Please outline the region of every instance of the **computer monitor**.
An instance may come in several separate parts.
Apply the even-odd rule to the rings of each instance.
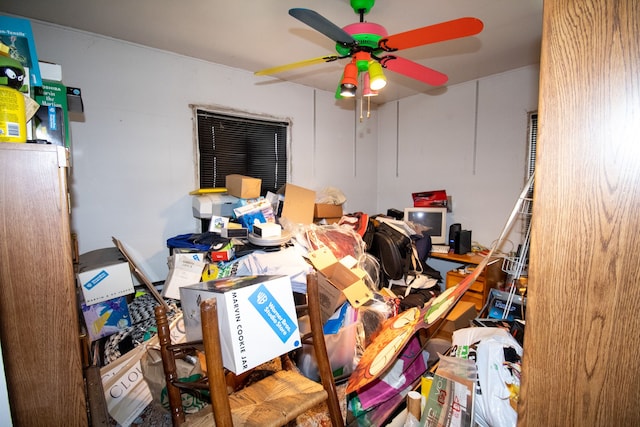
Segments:
[[[431,237],[432,243],[442,245],[448,244],[447,237],[447,207],[410,207],[404,209],[404,221],[422,225],[428,228],[428,232]]]

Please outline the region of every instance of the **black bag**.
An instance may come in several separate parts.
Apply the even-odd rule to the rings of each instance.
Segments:
[[[373,236],[371,248],[369,252],[378,258],[380,262],[385,281],[402,279],[409,270],[411,265],[411,258],[413,255],[412,240],[405,234],[395,229],[386,223],[382,222],[377,228]]]
[[[427,233],[422,236],[415,235],[410,237],[386,223],[381,222],[376,228],[368,251],[380,261],[381,275],[380,280],[383,286],[387,286],[390,280],[413,280],[420,275],[426,275],[437,280],[436,285],[427,290],[411,290],[411,292],[426,292],[429,297],[440,293],[439,284],[443,278],[438,271],[427,265],[425,260],[431,249],[431,238]]]

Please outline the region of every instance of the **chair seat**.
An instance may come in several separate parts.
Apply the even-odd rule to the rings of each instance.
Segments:
[[[229,396],[232,413],[233,423],[238,426],[275,427],[282,426],[293,420],[299,415],[327,399],[327,393],[322,385],[294,371],[282,370]],[[215,424],[210,406],[197,413],[187,416],[184,426],[197,427],[211,426]]]

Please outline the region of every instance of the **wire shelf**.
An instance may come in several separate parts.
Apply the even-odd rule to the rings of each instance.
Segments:
[[[525,215],[531,215],[532,213],[532,209],[533,199],[531,198],[523,198],[522,200],[522,204],[519,213]]]
[[[503,260],[502,270],[509,275],[513,276],[515,279],[519,278],[522,272],[526,270],[526,264],[522,258],[523,257],[505,257]]]

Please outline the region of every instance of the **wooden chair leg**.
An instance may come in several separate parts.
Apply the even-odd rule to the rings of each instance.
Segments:
[[[178,379],[176,363],[173,351],[167,349],[171,344],[170,329],[167,317],[167,312],[164,306],[159,305],[154,308],[161,354],[165,375],[165,379],[173,426],[179,426],[185,422],[185,415],[182,406],[181,391],[173,385],[173,381]]]
[[[220,336],[218,322],[218,316],[216,300],[212,298],[202,302],[200,306],[204,349],[205,349],[207,371],[211,401],[213,408],[214,419],[217,427],[233,427],[233,424],[230,405],[227,393],[226,381],[224,373],[222,354],[220,346]]]

